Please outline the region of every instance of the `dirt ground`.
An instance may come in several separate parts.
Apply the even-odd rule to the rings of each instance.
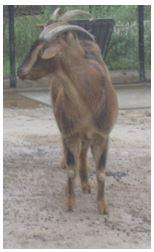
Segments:
[[[111,135],[107,167],[106,188],[106,193],[109,209],[109,216],[103,216],[98,214],[96,204],[96,191],[97,185],[95,175],[95,170],[91,154],[89,152],[89,178],[92,190],[91,195],[83,194],[81,190],[79,179],[77,179],[76,188],[76,207],[72,213],[65,212],[64,203],[64,189],[66,182],[66,172],[60,166],[62,154],[61,141],[60,137],[52,112],[50,108],[18,96],[8,95],[4,97],[4,242],[3,246],[10,249],[21,248],[30,248],[34,249],[39,248],[68,248],[73,249],[112,248],[116,249],[121,248],[150,248],[150,177],[150,123],[151,115],[150,110],[146,109],[134,110],[120,110],[118,121]]]

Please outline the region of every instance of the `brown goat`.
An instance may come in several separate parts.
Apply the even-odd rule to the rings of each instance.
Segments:
[[[64,18],[61,18],[60,21],[50,22],[44,29],[40,35],[40,37],[34,44],[18,71],[18,76],[22,79],[26,79],[35,80],[48,75],[51,85],[53,108],[54,114],[60,131],[62,136],[64,151],[64,161],[68,177],[66,191],[66,202],[68,210],[73,210],[75,196],[74,191],[74,184],[76,175],[78,169],[82,188],[84,192],[90,193],[90,186],[88,180],[87,171],[86,156],[88,148],[90,147],[96,164],[96,175],[98,184],[97,195],[97,202],[99,213],[107,213],[107,208],[105,200],[105,170],[108,146],[109,136],[117,117],[118,112],[117,97],[114,89],[106,66],[101,56],[100,50],[98,46],[94,41],[86,40],[79,40],[76,34],[78,30],[86,34],[93,40],[92,35],[81,27],[64,23]],[[69,13],[62,15],[68,18]]]

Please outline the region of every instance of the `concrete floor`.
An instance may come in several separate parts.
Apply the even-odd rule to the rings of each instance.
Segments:
[[[116,86],[117,93],[118,97],[119,107],[121,109],[126,109],[145,108],[149,108],[151,105],[151,91],[150,87],[141,85],[130,85],[128,86]],[[33,100],[38,101],[46,105],[51,106],[51,102],[50,93],[48,90],[44,91],[37,91],[37,88],[36,91],[20,91],[19,93],[23,96],[27,98],[29,98]]]
[[[76,205],[74,211],[70,214],[66,212],[64,202],[66,179],[67,177],[65,169],[61,169],[62,148],[61,137],[50,104],[49,92],[25,92],[17,90],[4,92],[4,167],[3,171],[4,199],[4,209],[3,220],[4,218],[3,247],[6,249],[150,249],[151,230],[150,193],[151,181],[150,162],[151,156],[150,152],[151,136],[150,128],[151,116],[150,109],[134,109],[120,110],[117,122],[111,134],[106,176],[106,195],[109,211],[109,215],[104,217],[98,214],[96,202],[97,183],[94,163],[90,151],[88,154],[88,176],[92,191],[90,195],[82,194],[79,178],[77,178],[75,191],[76,193]],[[146,88],[119,88],[117,90],[120,106],[122,108],[144,107],[150,104],[150,90]],[[42,106],[42,103],[33,100],[39,100],[49,106]]]

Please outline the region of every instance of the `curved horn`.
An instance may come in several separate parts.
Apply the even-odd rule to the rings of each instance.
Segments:
[[[60,8],[56,8],[52,14],[50,20],[55,21],[57,21],[58,20]]]
[[[42,30],[45,26],[45,24],[36,24],[35,27],[37,28],[41,28]]]
[[[36,24],[36,27],[39,28],[44,28],[52,23],[52,21],[57,21],[59,17],[59,14],[60,8],[56,8],[52,14],[49,21],[45,24]]]
[[[90,19],[93,19],[92,15],[88,12],[80,10],[71,10],[69,11],[68,11],[61,16],[60,16],[58,20],[61,21],[65,21],[66,22],[70,20],[74,17],[82,15],[86,15],[90,17],[92,18]]]
[[[49,42],[53,40],[59,35],[65,32],[70,31],[77,31],[82,32],[87,35],[94,41],[95,41],[95,39],[93,35],[83,28],[79,26],[75,25],[62,25],[57,27],[53,29],[50,24],[49,26],[45,27],[45,28],[41,33],[39,37],[39,38],[44,40],[48,42]]]

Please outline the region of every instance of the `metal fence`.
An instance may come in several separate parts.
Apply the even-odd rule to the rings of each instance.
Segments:
[[[150,11],[150,6],[71,6],[62,6],[63,10],[80,8],[90,11],[93,16],[97,19],[90,22],[86,20],[80,20],[72,21],[91,31],[95,36],[98,43],[101,48],[103,56],[110,70],[122,70],[127,71],[129,70],[137,72],[137,81],[144,81],[148,78],[146,74],[148,69],[150,71],[151,63],[151,41],[150,36],[151,32]],[[49,19],[52,12],[57,6],[13,6],[4,6],[4,50],[4,61],[3,65],[4,73],[4,77],[10,77],[11,88],[16,86],[16,70],[22,61],[26,53],[33,42],[38,36],[40,32],[40,29],[36,28],[37,24],[46,23]],[[126,13],[130,11],[131,17]],[[114,32],[113,29],[113,24],[114,26]]]

